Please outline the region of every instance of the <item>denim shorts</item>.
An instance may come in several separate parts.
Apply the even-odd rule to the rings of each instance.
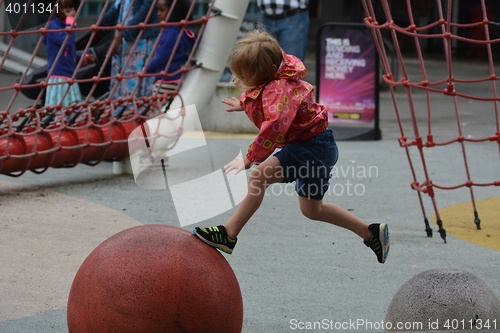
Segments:
[[[284,176],[283,183],[290,183],[295,181],[295,189],[298,195],[312,199],[319,200],[323,198],[329,187],[329,181],[331,177],[331,171],[338,159],[338,150],[331,128],[308,140],[301,142],[288,144],[282,149],[274,154],[278,159],[283,169]]]

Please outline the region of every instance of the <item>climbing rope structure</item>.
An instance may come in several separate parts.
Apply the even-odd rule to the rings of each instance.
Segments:
[[[458,1],[434,1],[432,13],[426,13],[428,21],[424,22],[411,6],[419,5],[409,0],[398,2],[399,8],[396,19],[393,5],[387,0],[362,0],[365,16],[365,24],[372,32],[383,70],[383,82],[388,87],[394,107],[400,130],[399,144],[405,150],[413,178],[411,188],[416,191],[424,219],[427,236],[432,236],[425,206],[427,196],[432,204],[441,238],[446,242],[446,234],[436,200],[437,192],[442,191],[466,189],[472,205],[471,216],[478,230],[482,227],[473,190],[478,188],[500,186],[500,178],[477,181],[478,174],[472,175],[469,155],[480,145],[498,145],[499,156],[482,156],[480,163],[489,164],[488,168],[499,171],[500,142],[499,97],[497,93],[498,79],[494,63],[494,48],[499,46],[500,39],[491,38],[498,28],[498,24],[488,20],[488,10],[484,0],[478,0],[472,22],[459,23],[457,12]],[[443,177],[444,181],[436,181],[437,175],[430,160],[431,153],[440,149],[453,149],[458,149],[457,160],[449,160],[449,167],[463,165],[461,178]],[[465,124],[460,117],[466,112],[475,112],[474,117],[488,117],[491,128],[482,128],[477,135],[466,135]],[[444,106],[434,102],[445,100],[449,119],[446,130],[433,129],[433,118],[442,116]],[[445,67],[446,71],[433,71],[436,55],[432,59],[424,55],[424,47],[430,43],[439,50],[440,66]],[[469,60],[465,65],[470,67],[471,75],[461,78],[456,66],[465,66],[463,62],[456,61],[455,54],[469,52]],[[414,106],[417,99],[425,101],[425,108]],[[398,74],[390,63],[393,58],[397,63]],[[472,105],[480,105],[479,110],[473,110]],[[436,72],[445,73],[442,77],[436,77]],[[457,133],[452,138],[444,133]],[[464,52],[456,52],[457,47]]]
[[[181,109],[186,105],[207,103],[225,66],[248,4],[248,0],[235,2],[231,0],[201,1],[192,0],[189,12],[185,20],[169,23],[169,15],[164,22],[145,24],[154,11],[156,1],[152,4],[144,22],[134,25],[126,25],[128,12],[122,20],[111,26],[103,24],[105,14],[116,2],[107,0],[95,23],[85,26],[72,24],[64,29],[49,31],[47,21],[42,27],[25,30],[20,28],[30,17],[23,12],[24,7],[14,8],[11,1],[0,0],[0,7],[20,12],[15,26],[9,31],[0,31],[0,42],[7,41],[0,55],[0,70],[7,68],[9,57],[14,53],[16,41],[31,36],[39,37],[31,57],[16,82],[9,84],[0,81],[0,92],[11,99],[0,103],[0,174],[16,177],[28,172],[41,173],[52,167],[73,167],[81,163],[96,165],[103,161],[121,161],[129,156],[127,138],[132,131],[146,121],[168,110]],[[113,80],[121,81],[135,78],[141,80],[167,73],[183,34],[179,35],[164,71],[157,73],[146,73],[142,71],[130,74],[123,70],[112,76],[109,69],[113,56],[111,44],[100,45],[97,41],[112,40],[115,32],[130,29],[140,29],[132,48],[133,52],[146,28],[155,27],[160,31],[152,48],[156,50],[163,28],[173,25],[196,32],[196,39],[188,60],[179,72],[168,75],[181,74],[181,78],[175,85],[161,86],[148,96],[123,96],[113,97],[116,87],[111,84]],[[90,54],[100,49],[102,55],[97,57],[98,72],[90,77],[80,77],[85,70],[84,57],[79,61],[72,77],[63,82],[71,85],[78,82],[84,101],[66,106],[60,104],[45,106],[43,102],[51,69],[36,81],[31,78],[35,64],[40,58],[38,54],[44,47],[44,35],[55,32],[63,32],[67,34],[56,60],[60,57],[72,32],[87,36],[83,43],[77,39],[77,50],[83,54]],[[188,116],[182,110],[169,116],[179,125],[174,135],[181,135]],[[79,21],[83,9],[87,5],[85,0],[80,0],[75,16],[75,22]],[[26,100],[23,95],[33,99],[28,106],[19,106],[21,99]],[[195,10],[199,11],[204,10],[196,19],[189,19]],[[152,60],[153,53],[147,55],[144,67]],[[131,0],[128,8],[132,8],[135,0]],[[174,0],[170,13],[178,1]],[[30,8],[31,0],[26,7]]]

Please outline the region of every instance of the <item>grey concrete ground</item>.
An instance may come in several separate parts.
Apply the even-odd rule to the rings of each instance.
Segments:
[[[234,254],[226,257],[239,281],[244,303],[244,333],[262,332],[327,331],[379,332],[392,297],[401,285],[418,273],[435,268],[453,268],[471,272],[486,282],[500,298],[500,253],[447,235],[449,240],[445,245],[435,231],[433,239],[426,236],[417,195],[410,188],[411,176],[405,154],[396,141],[399,134],[390,97],[386,91],[381,91],[381,121],[383,141],[339,141],[340,159],[337,167],[339,174],[332,179],[332,189],[324,200],[337,203],[368,222],[389,222],[391,234],[391,250],[387,263],[380,265],[371,251],[351,232],[325,224],[309,221],[301,215],[292,188],[284,185],[275,185],[269,189],[261,208],[241,233]],[[67,332],[65,312],[69,288],[79,266],[92,249],[113,234],[135,225],[157,223],[179,226],[170,192],[146,190],[137,187],[131,175],[112,175],[110,163],[102,163],[94,167],[81,165],[71,169],[51,169],[41,175],[28,173],[18,178],[0,176],[0,333]],[[462,152],[455,147],[426,149],[433,176],[443,182],[457,183],[464,179]],[[499,180],[498,144],[482,143],[468,149],[474,179]],[[492,115],[476,111],[476,102],[462,107],[462,124],[472,138],[495,134]],[[433,132],[443,138],[456,136],[456,124],[448,111],[450,102],[438,96],[436,100]],[[466,189],[437,193],[439,207],[445,207],[469,200]],[[498,188],[475,189],[476,199],[499,197]],[[321,330],[300,329],[299,323],[332,323]],[[231,215],[230,211],[197,225],[221,224]],[[420,110],[425,109],[425,100],[421,93],[415,92],[415,103]],[[250,139],[213,139],[230,141],[246,149]],[[474,72],[473,63],[460,67]],[[359,170],[373,170],[362,176]],[[397,97],[404,98],[404,92],[400,91]],[[335,329],[336,325],[344,325],[344,329]]]

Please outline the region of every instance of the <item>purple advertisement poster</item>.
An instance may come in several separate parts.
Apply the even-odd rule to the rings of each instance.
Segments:
[[[318,101],[328,109],[330,125],[341,123],[359,124],[364,126],[368,126],[376,121],[378,110],[378,61],[376,49],[370,31],[363,26],[353,25],[345,26],[332,24],[323,26],[319,35],[320,46],[318,62]]]

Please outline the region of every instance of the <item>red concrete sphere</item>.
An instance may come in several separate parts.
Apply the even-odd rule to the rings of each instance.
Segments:
[[[243,320],[243,306],[240,288],[235,275],[227,261],[218,251],[202,242],[190,232],[179,228],[163,225],[144,225],[125,230],[107,239],[91,252],[79,269],[74,279],[69,295],[67,311],[68,329],[70,333],[114,332],[118,333],[141,332],[154,333],[158,332],[221,333],[241,332]]]

